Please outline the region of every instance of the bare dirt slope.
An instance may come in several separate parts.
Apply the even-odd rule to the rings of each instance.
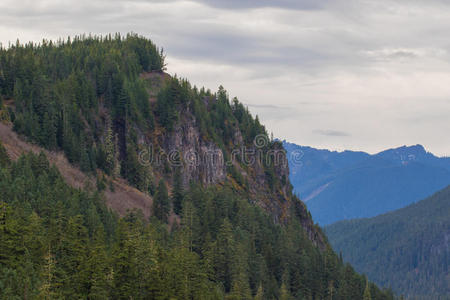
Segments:
[[[46,150],[36,145],[27,142],[13,131],[11,126],[0,122],[0,140],[6,149],[11,159],[15,160],[19,158],[22,153],[30,152],[38,153],[42,151],[46,154],[50,162],[57,167],[68,184],[76,188],[81,188],[87,186],[95,186],[97,180],[93,177],[89,177],[74,166],[70,164],[62,152],[55,152]],[[138,209],[142,210],[145,217],[149,217],[151,213],[152,201],[151,197],[128,185],[125,180],[119,179],[113,179],[114,188],[114,192],[108,189],[104,193],[106,204],[120,215],[126,214],[127,210]]]

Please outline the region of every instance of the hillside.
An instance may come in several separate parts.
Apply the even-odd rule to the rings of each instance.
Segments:
[[[205,185],[232,183],[236,191],[251,198],[268,211],[280,223],[292,205],[297,206],[306,223],[308,216],[305,208],[298,199],[292,202],[291,188],[287,182],[288,172],[287,161],[273,163],[267,153],[281,148],[280,143],[270,141],[263,125],[236,99],[230,100],[225,89],[221,86],[217,93],[191,86],[187,80],[172,77],[164,72],[164,55],[151,41],[142,39],[135,35],[129,35],[125,38],[107,36],[102,38],[78,37],[57,43],[43,41],[41,45],[14,46],[0,53],[0,83],[7,119],[12,123],[14,131],[40,146],[53,151],[62,150],[70,163],[79,167],[83,172],[93,174],[100,169],[102,177],[123,178],[136,188],[153,196],[156,187],[161,179],[170,187],[180,175],[179,184],[186,189],[192,182],[200,182]],[[231,153],[237,148],[255,152],[254,157],[246,157],[241,153]],[[304,223],[314,236],[317,232],[311,224]],[[255,159],[258,154],[265,159]]]
[[[286,157],[277,155],[283,150],[280,142],[270,140],[264,127],[237,99],[230,100],[223,86],[216,93],[190,86],[189,81],[165,74],[164,54],[149,40],[133,34],[125,36],[81,37],[56,42],[44,41],[40,44],[18,44],[0,50],[0,119],[4,124],[0,129],[0,169],[0,290],[5,298],[88,299],[286,299],[293,298],[322,299],[331,296],[336,299],[357,299],[370,292],[373,299],[394,299],[390,291],[382,291],[341,261],[332,250],[319,227],[315,226],[304,204],[292,194]]]
[[[326,225],[340,220],[357,218],[370,217],[400,208],[420,200],[447,186],[450,182],[450,158],[439,158],[429,153],[421,146],[402,147],[388,150],[372,155],[362,152],[347,151],[341,152],[322,150],[285,143],[284,144],[289,154],[296,150],[303,154],[299,165],[290,161],[290,179],[294,187],[294,191],[305,201],[315,221],[322,225]],[[290,154],[287,159],[291,160]]]
[[[326,233],[334,249],[341,252],[345,261],[349,262],[360,272],[367,274],[369,279],[374,281],[382,286],[390,286],[397,292],[413,298],[430,299],[448,299],[450,295],[450,277],[449,273],[450,259],[450,186],[426,199],[401,209],[368,219],[362,219],[343,221],[325,227]]]

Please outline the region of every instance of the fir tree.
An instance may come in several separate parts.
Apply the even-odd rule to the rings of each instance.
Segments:
[[[168,193],[166,186],[162,178],[159,182],[155,195],[153,199],[153,215],[158,219],[163,222],[167,222],[168,218],[168,215],[170,211],[170,205]]]
[[[179,215],[180,214],[182,210],[182,206],[184,195],[182,179],[181,172],[181,167],[176,167],[174,176],[173,185],[172,198],[173,208],[174,212]]]
[[[280,289],[280,298],[278,299],[283,300],[290,300],[291,298],[290,292],[289,291],[285,283],[283,283]]]
[[[370,288],[370,284],[368,280],[369,279],[366,279],[366,283],[363,296],[363,300],[372,300],[371,295]]]
[[[10,163],[10,159],[6,151],[6,150],[0,140],[0,167],[5,167],[9,165]]]
[[[254,300],[263,300],[264,298],[264,291],[261,283],[258,287],[258,289],[256,294],[254,298]]]

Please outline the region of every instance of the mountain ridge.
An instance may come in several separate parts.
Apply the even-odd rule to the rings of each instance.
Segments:
[[[331,225],[326,226],[325,230],[334,249],[341,252],[345,261],[352,263],[358,271],[366,273],[370,279],[383,286],[391,286],[396,292],[401,293],[412,299],[443,299],[450,296],[448,268],[450,264],[450,206],[450,186],[427,198],[403,208],[370,218],[339,221]]]
[[[397,209],[426,197],[450,184],[450,159],[445,157],[439,158],[428,152],[421,145],[407,146],[385,150],[373,155],[363,152],[346,151],[342,152],[315,149],[311,147],[298,146],[284,142],[288,152],[288,158],[293,151],[300,151],[302,157],[299,164],[290,159],[291,181],[294,187],[294,192],[299,194],[300,198],[307,199],[306,203],[316,221],[322,224],[326,225],[342,219],[349,219],[363,217],[370,217],[391,210]]]

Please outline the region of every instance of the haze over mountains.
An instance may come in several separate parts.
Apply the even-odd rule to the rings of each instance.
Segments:
[[[374,155],[363,152],[348,151],[340,152],[319,149],[282,142],[288,153],[288,158],[290,165],[290,179],[294,187],[294,190],[307,205],[315,221],[322,225],[330,224],[340,220],[358,218],[370,217],[403,207],[429,196],[450,184],[450,158],[440,158],[426,151],[422,145],[407,146],[386,150]],[[293,153],[301,156],[300,162],[293,161]]]

